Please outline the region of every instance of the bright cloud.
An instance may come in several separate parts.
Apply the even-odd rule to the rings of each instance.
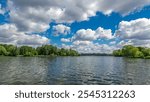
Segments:
[[[138,0],[134,1],[128,0],[123,1],[117,0],[109,1],[111,0],[70,0],[65,0],[61,2],[58,0],[52,0],[54,1],[48,0],[43,0],[45,1],[39,0],[8,0],[8,6],[10,10],[10,18],[12,23],[15,23],[18,28],[18,30],[24,31],[35,32],[41,32],[47,30],[49,27],[49,22],[50,24],[53,20],[59,23],[70,23],[76,21],[81,21],[88,20],[90,16],[95,16],[98,11],[108,15],[113,12],[118,12],[124,15],[129,13],[133,11],[146,5],[150,4],[150,1],[148,0]]]
[[[90,29],[84,30],[86,29],[80,29],[82,30],[78,30],[76,33],[76,34],[73,39],[78,40],[90,41],[98,39],[97,38],[97,36],[95,36],[95,31],[94,31]]]
[[[115,37],[112,36],[112,32],[111,29],[104,29],[100,27],[95,31],[95,32],[99,39],[104,39],[102,38],[107,39],[111,39]]]
[[[61,25],[57,25],[53,27],[55,37],[56,36],[57,36],[61,34],[64,35],[66,35],[70,33],[70,27],[60,24]]]
[[[131,44],[132,43],[133,45],[140,46],[147,46],[147,48],[150,44],[149,45],[150,39],[150,19],[144,18],[140,18],[140,19],[129,21],[124,21],[120,22],[119,27],[120,28],[116,31],[115,35],[122,39],[123,40],[129,40]]]
[[[22,32],[19,32],[16,26],[12,24],[3,24],[5,25],[0,25],[0,43],[5,43],[19,45],[25,45],[36,46],[44,44],[48,44],[49,43],[49,39],[45,37],[42,37],[38,35],[29,35]]]
[[[150,19],[144,18],[140,18],[140,19],[129,21],[124,21],[120,22],[119,27],[120,28],[116,31],[116,35],[123,39],[150,39]]]
[[[49,23],[53,20],[55,20],[59,19],[59,16],[60,18],[62,11],[63,13],[62,9],[53,7],[50,7],[48,8],[43,5],[42,7],[42,2],[44,3],[42,0],[41,2],[41,6],[39,5],[35,5],[33,6],[29,4],[31,3],[32,5],[32,1],[26,1],[23,0],[20,2],[20,0],[14,0],[16,1],[10,0],[8,1],[8,5],[10,10],[10,19],[12,23],[15,23],[19,31],[30,32],[42,32],[46,31],[49,27]],[[25,3],[24,6],[20,6],[23,5],[19,3],[22,3],[24,3],[25,2]],[[36,4],[36,1],[35,2]]]
[[[69,49],[71,48],[76,50],[80,53],[108,53],[109,54],[113,52],[113,50],[114,50],[118,49],[114,46],[110,46],[106,44],[101,44],[95,43],[88,41],[76,41],[72,44],[74,45],[68,45],[62,44],[62,47]]]
[[[78,44],[74,44],[72,47],[72,48],[77,50],[78,52],[83,53],[113,53],[111,52],[117,48],[114,46],[110,46],[106,44],[101,44],[89,42],[85,41],[87,42],[82,42]]]
[[[99,39],[112,39],[113,38],[112,33],[110,29],[106,30],[100,27],[98,28],[94,31],[95,30],[87,29],[88,30],[82,29],[77,31],[76,34],[73,38],[75,40],[76,40],[91,41]]]

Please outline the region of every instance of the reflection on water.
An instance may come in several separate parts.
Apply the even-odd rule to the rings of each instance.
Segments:
[[[70,85],[74,84],[85,85],[85,84],[89,85],[98,84],[98,85],[105,84],[109,84],[107,85],[114,84],[149,84],[150,86],[150,60],[140,59],[134,59],[118,57],[98,56],[82,56],[78,57],[0,57],[0,84],[41,84],[64,85],[68,84]]]

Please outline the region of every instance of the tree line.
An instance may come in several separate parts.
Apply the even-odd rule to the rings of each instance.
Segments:
[[[133,58],[143,58],[150,59],[150,48],[144,47],[136,47],[131,45],[127,45],[125,46],[121,49],[113,51],[113,55],[116,56],[130,57]]]
[[[57,48],[56,46],[50,45],[45,45],[35,48],[28,46],[22,46],[18,47],[14,45],[2,44],[0,44],[0,55],[7,56],[20,56],[18,55],[23,56],[32,56],[43,55],[58,56],[77,56],[80,54],[76,51],[71,49]]]

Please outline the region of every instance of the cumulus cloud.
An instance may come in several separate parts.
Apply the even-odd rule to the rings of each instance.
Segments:
[[[114,46],[105,44],[94,43],[91,41],[74,41],[72,45],[70,45],[62,44],[62,47],[65,48],[70,49],[70,48],[75,50],[79,52],[80,53],[105,53],[109,54],[113,52],[114,50],[119,49],[117,47],[113,45]]]
[[[125,1],[115,0],[112,1],[108,0],[65,0],[61,2],[58,0],[43,0],[45,1],[39,0],[8,0],[8,7],[10,10],[10,18],[11,22],[15,23],[18,29],[18,30],[22,31],[35,32],[40,32],[44,31],[49,28],[49,23],[53,22],[51,21],[55,21],[58,23],[71,23],[75,21],[81,21],[88,20],[90,16],[91,17],[96,15],[96,12],[101,12],[108,15],[112,13],[113,12],[117,12],[123,15],[127,14],[135,10],[136,9],[142,8],[143,6],[148,5],[150,4],[150,1],[148,0],[123,0]]]
[[[116,36],[118,36],[123,39],[138,39],[142,40],[141,39],[145,40],[146,39],[150,39],[150,19],[144,18],[140,18],[140,19],[129,21],[124,21],[120,22],[119,27],[119,28],[116,32]]]
[[[145,18],[142,18],[138,19],[130,21],[124,21],[120,22],[119,27],[120,28],[116,31],[115,35],[118,37],[122,40],[127,40],[131,43],[128,44],[132,44],[138,46],[145,46],[149,47],[148,46],[150,47],[148,43],[150,42],[150,19]]]
[[[45,37],[44,37],[37,35],[30,35],[26,34],[23,32],[19,32],[17,28],[14,24],[3,24],[5,25],[0,25],[0,43],[5,43],[19,45],[23,45],[38,46],[44,44],[45,44],[49,43],[49,39],[48,39]]]
[[[91,41],[99,39],[112,39],[113,38],[112,33],[113,32],[109,29],[107,30],[106,28],[106,30],[100,27],[95,30],[87,29],[86,30],[84,29],[79,30],[75,33],[77,34],[71,39],[76,40]]]
[[[98,39],[97,38],[96,34],[95,36],[95,31],[94,31],[90,29],[84,30],[86,29],[80,29],[82,30],[78,30],[76,33],[76,34],[73,39],[78,40],[90,41]]]
[[[55,36],[57,36],[61,34],[64,35],[66,35],[70,33],[70,27],[60,24],[53,27],[54,32],[53,32]]]
[[[100,27],[99,27],[95,32],[99,39],[105,38],[106,39],[110,39],[115,38],[112,36],[112,32],[111,29],[104,29]]]
[[[49,27],[49,23],[54,19],[56,20],[60,18],[62,11],[63,13],[62,9],[53,7],[46,7],[43,5],[40,6],[40,5],[36,5],[36,1],[32,0],[34,1],[22,0],[23,1],[18,0],[12,1],[14,0],[9,0],[8,2],[8,6],[10,10],[10,21],[16,25],[19,31],[30,32],[42,32],[46,31]],[[44,0],[44,2],[42,0],[41,5],[42,3],[46,3]],[[33,1],[33,6],[32,4]],[[35,6],[34,4],[35,1]],[[26,4],[21,4],[24,3]]]
[[[112,53],[113,49],[117,49],[113,46],[110,46],[106,44],[102,44],[94,43],[92,42],[95,41],[99,39],[104,39],[109,40],[115,38],[112,35],[112,31],[109,29],[104,29],[100,27],[95,30],[89,29],[81,29],[77,31],[75,35],[71,38],[70,37],[70,41],[72,41],[72,45],[70,45],[70,49],[71,48],[75,49],[76,50],[80,53]],[[64,47],[68,48],[69,46],[65,45],[65,46],[63,44],[63,48]]]
[[[108,0],[101,0],[99,1],[98,1],[100,6],[97,7],[99,7],[99,11],[101,11],[105,13],[103,14],[108,14],[108,15],[112,12],[117,12],[123,15],[126,15],[136,10],[139,10],[143,7],[150,4],[150,1],[148,0],[123,0],[125,1],[117,0],[110,0],[112,1]]]
[[[110,46],[106,44],[100,44],[87,41],[78,41],[72,45],[71,48],[75,49],[76,50],[80,53],[109,53],[107,54],[111,53],[113,53],[111,52],[117,48],[114,46]]]

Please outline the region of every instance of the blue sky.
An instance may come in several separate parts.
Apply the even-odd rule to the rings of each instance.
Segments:
[[[72,1],[65,0],[61,2],[57,0],[47,0],[43,1],[39,0],[10,0],[6,2],[6,0],[1,0],[0,3],[0,43],[13,44],[18,46],[25,45],[37,47],[46,44],[51,44],[61,48],[61,47],[66,48],[71,48],[76,50],[82,53],[111,53],[113,50],[118,49],[125,45],[130,44],[138,46],[150,47],[150,0],[143,0],[141,3],[141,0],[132,1],[128,0],[124,1],[116,0],[112,1],[106,0],[96,1],[98,0],[83,0],[82,2],[78,0]]]

